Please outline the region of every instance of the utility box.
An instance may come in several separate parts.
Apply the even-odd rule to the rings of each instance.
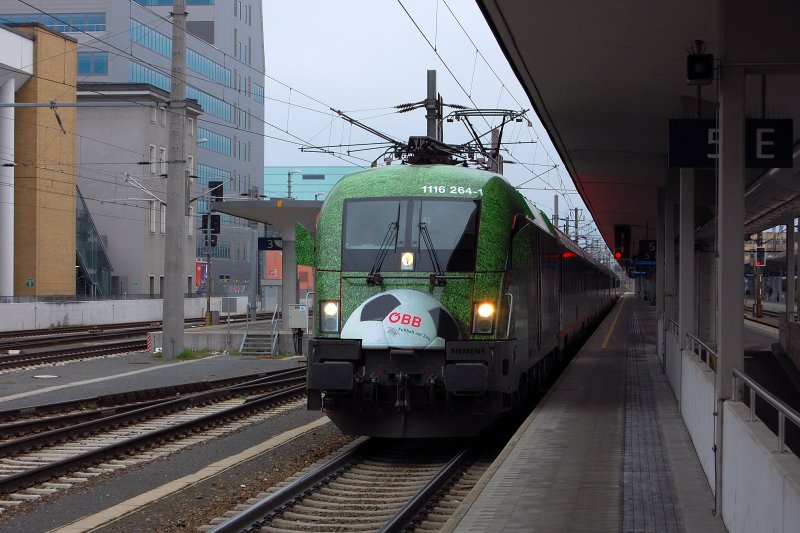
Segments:
[[[308,325],[308,309],[307,305],[299,304],[289,304],[286,315],[286,322],[283,326],[290,328],[307,329]]]
[[[233,297],[222,297],[221,300],[221,309],[222,313],[227,314],[235,314],[237,311],[237,298]]]

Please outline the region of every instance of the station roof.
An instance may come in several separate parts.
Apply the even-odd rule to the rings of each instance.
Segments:
[[[658,189],[678,180],[678,169],[667,169],[668,119],[694,117],[696,88],[686,84],[686,54],[697,39],[724,65],[735,64],[746,68],[746,111],[748,118],[777,118],[794,118],[793,142],[800,125],[800,99],[795,96],[800,88],[800,33],[792,28],[793,21],[800,20],[800,3],[778,0],[768,7],[745,0],[657,0],[649,2],[583,1],[476,0],[608,244],[613,247],[613,224],[632,224],[634,244],[645,237],[645,228],[649,228],[649,238],[655,238]],[[784,223],[788,216],[800,214],[800,189],[796,170],[748,169],[745,226],[746,234]],[[698,172],[696,225],[708,224],[714,217],[715,185],[713,172]],[[714,119],[718,96],[717,82],[702,89],[703,117]],[[766,75],[766,91],[762,91],[761,73]],[[724,56],[721,51],[720,36],[725,35]]]
[[[246,200],[226,200],[222,202],[216,202],[212,204],[213,211],[223,213],[253,221],[269,224],[282,234],[284,240],[294,240],[294,226],[295,222],[299,223],[311,232],[315,232],[315,221],[323,202],[310,200],[278,199],[248,199]]]

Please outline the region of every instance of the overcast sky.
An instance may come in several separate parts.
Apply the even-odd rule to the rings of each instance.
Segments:
[[[264,0],[266,71],[266,135],[320,145],[380,142],[379,138],[332,117],[327,107],[339,109],[396,139],[407,140],[410,135],[424,135],[427,129],[423,109],[400,115],[390,108],[396,105],[425,99],[427,69],[437,69],[437,86],[445,102],[483,108],[530,109],[530,104],[474,0],[400,0],[331,0],[304,0],[298,1]],[[516,123],[507,125],[503,141],[528,143],[507,146],[513,153],[504,157],[519,164],[505,164],[505,176],[513,184],[537,189],[575,187],[532,110],[528,114],[534,127]],[[367,165],[382,152],[352,152],[339,158],[322,154],[302,153],[297,145],[266,138],[265,165],[270,166]],[[551,216],[555,191],[521,189],[525,195]],[[465,142],[469,137],[464,124],[445,123],[445,142]],[[562,219],[569,207],[581,207],[584,218],[589,216],[577,193],[558,200]],[[427,41],[436,47],[440,59]],[[481,132],[489,129],[484,122]]]

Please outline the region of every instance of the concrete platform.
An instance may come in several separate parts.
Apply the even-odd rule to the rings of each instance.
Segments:
[[[505,531],[726,531],[721,519],[713,514],[714,500],[677,407],[677,403],[665,379],[655,347],[656,320],[655,309],[632,296],[623,297],[521,428],[445,527],[444,531],[474,532]]]
[[[268,359],[257,357],[218,355],[190,361],[168,361],[147,353],[91,359],[28,370],[7,373],[0,376],[0,410],[4,410],[121,392],[237,376],[287,368],[295,368],[304,363],[300,358]]]
[[[185,347],[194,350],[201,350],[206,349],[218,351],[238,352],[247,333],[258,335],[267,335],[273,333],[273,322],[269,319],[259,320],[248,323],[240,322],[227,324],[226,317],[220,317],[220,325],[191,327],[185,330]],[[292,330],[283,328],[281,320],[277,320],[274,329],[278,336],[276,347],[276,353],[285,354],[294,353]],[[151,335],[153,350],[161,349],[163,335],[161,331],[154,331]],[[303,334],[303,353],[307,353],[309,335]]]

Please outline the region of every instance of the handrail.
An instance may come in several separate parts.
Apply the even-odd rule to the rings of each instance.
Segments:
[[[270,354],[274,356],[275,352],[275,348],[277,341],[277,337],[276,333],[277,323],[276,317],[277,317],[280,310],[280,307],[277,303],[272,317],[272,328],[271,337],[272,341]]]
[[[506,334],[506,338],[509,338],[510,336],[512,324],[513,302],[513,295],[510,291],[505,295],[508,296],[510,300],[509,307],[509,313]]]
[[[778,428],[779,452],[784,454],[786,433],[785,423],[787,417],[796,427],[800,428],[800,414],[770,393],[760,385],[741,371],[737,369],[733,369],[732,386],[732,401],[737,401],[738,385],[738,380],[741,379],[750,389],[750,412],[749,421],[757,421],[755,413],[755,400],[757,395],[759,396],[778,411]]]
[[[307,315],[306,334],[310,333],[309,323],[311,315],[312,307],[309,303],[309,295],[314,294],[316,300],[316,291],[307,291],[306,296],[306,304],[308,311]]]
[[[718,357],[717,353],[697,337],[692,334],[687,332],[686,335],[690,350],[698,356],[703,361],[703,353],[705,353],[705,361],[707,369],[715,371]],[[712,368],[711,363],[712,356],[715,362],[715,364]]]
[[[668,331],[676,336],[678,336],[680,329],[680,327],[678,323],[671,319],[668,319]]]

